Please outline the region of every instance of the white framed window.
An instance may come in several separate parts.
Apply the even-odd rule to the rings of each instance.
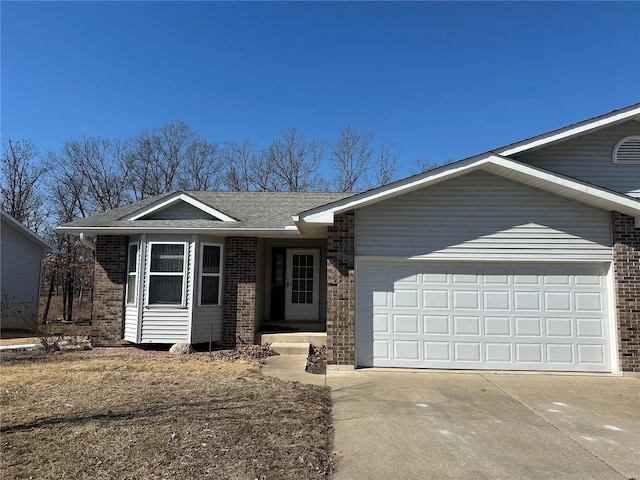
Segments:
[[[186,307],[187,242],[148,242],[149,256],[147,276],[147,306],[165,305]]]
[[[222,269],[222,245],[213,243],[202,243],[200,249],[200,264],[199,301],[199,305],[204,306],[215,306],[220,305],[221,299],[221,291],[222,283],[221,279]]]
[[[139,262],[138,259],[138,252],[139,248],[138,243],[131,243],[128,247],[127,273],[126,296],[126,301],[127,305],[137,305],[137,289],[138,267]]]
[[[629,135],[619,140],[614,147],[612,155],[612,162],[618,164],[640,164],[640,135]]]

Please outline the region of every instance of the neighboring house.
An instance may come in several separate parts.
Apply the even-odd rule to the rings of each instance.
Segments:
[[[254,342],[258,331],[275,320],[290,321],[292,326],[326,327],[330,364],[335,368],[379,366],[389,367],[612,372],[640,370],[640,108],[638,104],[354,195],[299,193],[172,192],[59,227],[59,231],[96,237],[94,340],[98,344],[205,342],[211,337],[229,346]]]
[[[48,252],[56,252],[57,250],[6,212],[1,210],[1,225],[0,234],[1,240],[0,261],[1,265],[0,318],[0,325],[2,329],[33,329],[37,320],[41,281],[41,271],[43,256]]]

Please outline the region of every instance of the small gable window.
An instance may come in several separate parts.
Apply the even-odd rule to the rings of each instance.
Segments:
[[[617,164],[640,164],[640,135],[632,135],[623,138],[617,142],[613,150],[612,161]]]

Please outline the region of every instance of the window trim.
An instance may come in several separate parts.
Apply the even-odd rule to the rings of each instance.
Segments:
[[[626,141],[633,140],[640,142],[640,135],[634,135],[628,135],[620,139],[615,145],[613,149],[612,156],[612,163],[622,165],[636,165],[640,164],[640,158],[631,160],[618,160],[618,150]]]
[[[181,308],[183,309],[187,307],[187,278],[189,258],[189,243],[185,241],[147,241],[148,259],[146,263],[145,276],[145,307],[150,308]],[[161,303],[149,303],[149,290],[152,276],[172,276],[177,277],[182,275],[182,285],[181,304]],[[183,268],[182,272],[151,272],[151,265],[152,251],[154,245],[183,245]]]
[[[216,307],[222,305],[223,266],[224,250],[224,244],[212,242],[200,242],[199,259],[198,282],[198,301],[197,305],[200,307]],[[219,277],[218,288],[218,303],[214,304],[202,304],[202,292],[203,278],[206,277]],[[203,273],[204,248],[207,246],[212,246],[220,248],[220,256],[219,273]]]
[[[140,272],[140,242],[129,242],[127,248],[127,278],[125,294],[125,306],[137,306],[138,304],[139,293],[138,290],[138,276]],[[136,253],[135,266],[136,270],[134,272],[130,271],[130,259],[131,249],[132,245],[136,247]],[[130,279],[131,276],[135,277],[134,288],[134,292],[133,301],[131,302],[128,301],[129,297]]]

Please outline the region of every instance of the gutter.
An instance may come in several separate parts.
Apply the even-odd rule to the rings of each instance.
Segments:
[[[109,227],[101,226],[103,227],[60,227],[56,228],[56,232],[71,234],[82,235],[113,235],[118,234],[135,235],[143,233],[170,234],[183,233],[194,234],[223,235],[228,236],[232,235],[243,236],[277,235],[280,236],[300,236],[300,233],[295,226],[291,226],[283,228],[224,228],[197,228],[181,227],[177,228],[165,227]]]

